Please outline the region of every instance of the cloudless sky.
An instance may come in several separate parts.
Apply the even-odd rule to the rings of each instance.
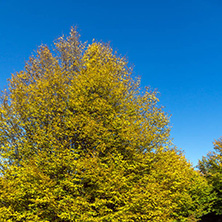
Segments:
[[[0,90],[7,86],[7,79],[14,73],[23,69],[25,62],[38,46],[42,44],[52,45],[54,40],[64,34],[68,35],[71,26],[77,26],[82,41],[94,39],[105,42],[111,42],[111,46],[121,54],[127,57],[130,63],[134,65],[135,74],[141,76],[142,86],[149,86],[153,89],[157,89],[160,93],[160,104],[165,107],[165,111],[172,115],[171,120],[173,143],[184,151],[186,156],[195,166],[201,157],[214,149],[212,142],[222,136],[222,24],[222,0],[216,0],[151,0],[114,0],[110,1],[106,0],[43,0],[34,1],[22,0],[0,0]]]

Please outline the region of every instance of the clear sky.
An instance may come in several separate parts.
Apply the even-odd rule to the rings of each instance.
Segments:
[[[111,46],[121,54],[126,56],[131,64],[135,66],[134,72],[142,78],[142,86],[150,86],[160,92],[160,104],[164,106],[166,111],[172,115],[171,120],[172,130],[171,134],[175,145],[185,151],[186,158],[196,165],[199,159],[213,149],[212,142],[222,136],[222,24],[222,0],[185,0],[181,1],[175,0],[138,0],[134,1],[126,0],[114,0],[110,1],[104,0],[61,0],[40,0],[36,1],[24,0],[0,0],[0,88],[3,89],[12,73],[23,69],[25,62],[37,47],[42,44],[52,45],[53,41],[63,34],[68,35],[71,26],[77,26],[81,36],[81,40],[91,42],[92,38],[106,42],[111,42]]]

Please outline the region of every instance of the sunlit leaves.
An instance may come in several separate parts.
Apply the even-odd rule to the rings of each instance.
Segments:
[[[37,51],[36,56],[31,57],[27,63],[24,70],[13,75],[9,82],[8,91],[3,93],[0,108],[0,140],[2,167],[2,175],[0,179],[0,217],[7,221],[75,221],[79,222],[96,221],[156,221],[160,222],[175,221],[186,221],[189,216],[197,217],[204,213],[207,208],[209,189],[205,180],[187,162],[180,152],[169,148],[171,142],[169,138],[170,129],[168,117],[158,103],[157,93],[146,88],[143,92],[140,88],[140,81],[132,78],[132,70],[125,59],[113,52],[109,45],[98,42],[94,42],[87,46],[79,41],[79,34],[73,28],[68,38],[61,37],[55,43],[55,50],[51,51],[47,46],[41,46]]]

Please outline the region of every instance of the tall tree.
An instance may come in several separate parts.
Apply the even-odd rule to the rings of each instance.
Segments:
[[[73,28],[68,38],[61,37],[55,43],[55,51],[51,51],[47,46],[42,46],[37,50],[37,55],[30,58],[23,71],[14,74],[10,80],[8,90],[3,92],[0,110],[0,139],[2,167],[2,175],[0,179],[0,217],[7,221],[139,221],[186,221],[189,216],[197,217],[204,213],[207,207],[208,201],[206,197],[209,192],[209,188],[204,178],[194,171],[182,155],[175,150],[168,147],[171,143],[169,137],[170,130],[168,117],[158,103],[157,95],[147,87],[143,94],[139,87],[139,80],[132,79],[132,69],[128,67],[126,60],[113,52],[109,45],[95,42],[87,46],[79,41],[79,34]]]

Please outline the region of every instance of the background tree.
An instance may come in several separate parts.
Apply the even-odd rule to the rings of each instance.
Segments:
[[[109,45],[95,42],[87,46],[79,41],[79,34],[73,28],[68,38],[60,38],[55,43],[55,51],[51,52],[47,46],[42,46],[37,50],[37,55],[30,58],[26,65],[24,70],[13,75],[9,82],[9,87],[2,95],[2,100],[0,108],[0,139],[2,167],[0,182],[0,217],[7,221],[142,221],[187,221],[189,216],[198,217],[204,213],[208,206],[208,199],[209,189],[205,179],[196,172],[178,151],[168,147],[171,143],[169,137],[170,130],[168,117],[158,105],[158,99],[156,93],[147,88],[143,94],[139,87],[139,80],[132,80],[132,69],[128,67],[126,60],[113,52]]]
[[[213,185],[213,190],[216,194],[216,199],[213,207],[213,211],[217,214],[222,215],[222,137],[214,142],[214,152],[209,152],[205,158],[204,156],[200,162],[199,160],[199,168],[204,175],[208,181],[209,183]]]

